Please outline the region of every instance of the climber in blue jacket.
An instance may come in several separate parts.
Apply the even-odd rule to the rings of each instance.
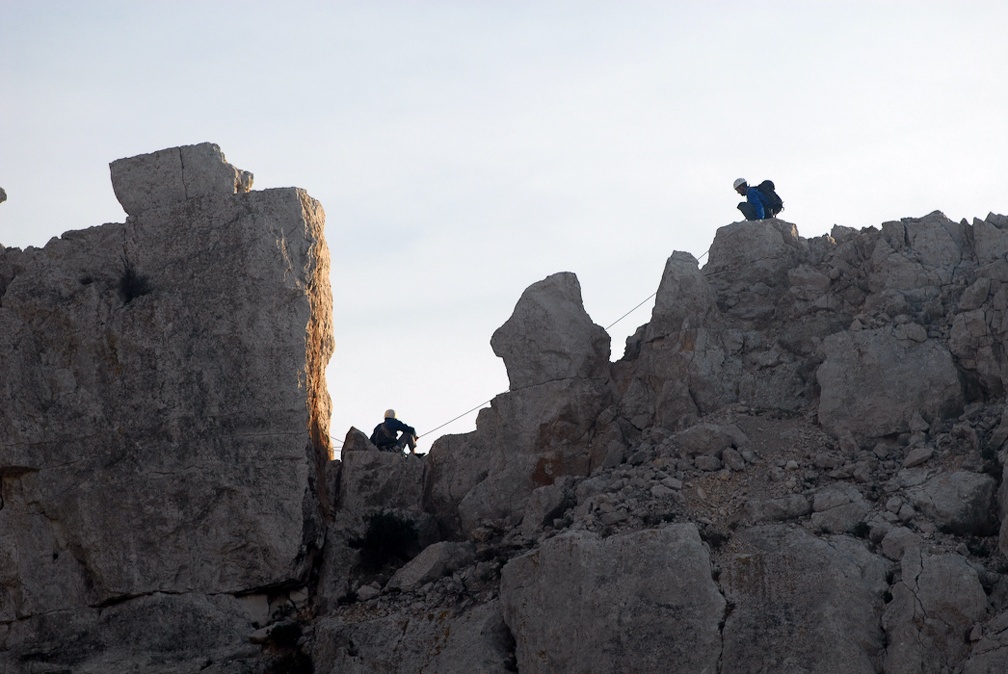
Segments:
[[[375,427],[370,440],[380,451],[396,451],[401,452],[408,446],[411,454],[415,454],[416,444],[418,437],[414,428],[396,419],[396,413],[394,409],[388,409],[385,413],[384,421]]]
[[[767,216],[769,209],[762,192],[755,187],[749,186],[744,178],[739,178],[734,181],[733,186],[738,193],[746,197],[746,201],[738,204],[738,208],[748,220],[756,220],[763,219]]]

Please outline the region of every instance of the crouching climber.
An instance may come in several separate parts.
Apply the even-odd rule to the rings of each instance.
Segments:
[[[408,447],[411,454],[415,454],[416,444],[418,437],[414,428],[396,419],[396,413],[394,409],[388,409],[385,413],[384,421],[375,427],[370,440],[380,451],[396,451],[401,452]]]
[[[743,214],[747,220],[757,220],[775,217],[783,208],[783,202],[777,194],[773,182],[769,180],[765,180],[756,187],[749,186],[744,178],[739,178],[733,182],[733,188],[741,195],[746,197],[746,201],[739,203],[737,207]]]

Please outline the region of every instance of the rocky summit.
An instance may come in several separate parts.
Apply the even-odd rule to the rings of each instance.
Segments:
[[[1008,216],[954,223],[938,212],[857,231],[843,226],[810,240],[781,219],[728,224],[717,232],[704,265],[688,253],[672,252],[658,282],[654,311],[612,362],[609,336],[584,311],[577,276],[563,271],[529,286],[489,343],[506,365],[511,387],[479,413],[475,432],[441,437],[423,457],[378,451],[357,428],[347,431],[340,461],[330,459],[325,365],[333,349],[327,251],[320,205],[299,189],[251,191],[252,174],[232,167],[212,143],[113,161],[111,178],[128,220],[67,234],[39,249],[0,249],[0,391],[0,672],[414,673],[583,672],[989,674],[1008,672],[1008,398]]]

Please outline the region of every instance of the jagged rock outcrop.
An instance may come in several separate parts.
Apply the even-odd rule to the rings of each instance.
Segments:
[[[559,273],[529,287],[521,297],[511,318],[493,336],[492,343],[496,353],[504,358],[511,381],[511,391],[494,398],[490,408],[480,411],[476,431],[456,445],[454,436],[441,437],[427,458],[425,503],[449,530],[459,526],[468,536],[485,527],[507,529],[520,523],[526,500],[536,488],[551,484],[563,475],[588,475],[592,461],[591,446],[597,421],[611,404],[608,386],[609,337],[602,328],[592,323],[583,308],[579,283],[572,273]]]
[[[321,373],[332,345],[320,208],[299,190],[246,191],[252,177],[226,164],[216,146],[193,146],[114,163],[116,190],[130,214],[126,223],[69,233],[40,250],[0,249],[0,479],[0,645],[0,670],[183,672],[475,672],[598,671],[984,673],[1008,671],[1008,436],[1003,315],[1008,309],[1008,216],[956,223],[937,213],[858,231],[837,226],[830,235],[803,240],[794,225],[777,220],[736,223],[718,230],[705,267],[687,253],[672,253],[660,281],[651,320],[636,331],[619,362],[609,362],[609,338],[585,313],[576,276],[561,272],[529,287],[490,342],[506,364],[512,387],[481,411],[473,433],[442,436],[425,457],[379,452],[357,428],[348,431],[340,461],[326,462],[328,404]]]
[[[322,512],[329,507],[317,493],[329,452],[329,400],[323,376],[332,348],[331,301],[322,207],[300,189],[249,192],[225,177],[245,175],[227,163],[216,145],[202,144],[117,161],[112,164],[113,185],[129,215],[127,221],[64,234],[41,249],[3,249],[0,277],[0,476],[2,483],[0,514],[0,662],[21,672],[62,666],[83,671],[159,667],[190,658],[204,665],[249,654],[248,634],[270,619],[271,604],[285,589],[305,585],[323,542]]]
[[[728,334],[713,291],[700,273],[697,260],[691,254],[676,252],[668,260],[657,293],[651,322],[640,329],[626,349],[635,363],[622,367],[618,363],[614,369],[620,395],[620,413],[638,430],[654,425],[666,428],[677,428],[695,422],[700,414],[711,411],[735,399],[734,389],[725,385],[731,379],[725,375]]]
[[[784,294],[788,293],[793,281],[791,273],[802,269],[801,265],[809,260],[808,244],[798,236],[798,231],[795,225],[777,219],[761,221],[761,226],[753,227],[746,222],[735,223],[719,229],[711,246],[709,261],[702,274],[717,298],[719,309],[734,318],[758,325],[772,319]],[[808,283],[804,278],[802,286],[807,287]]]
[[[338,604],[317,637],[315,652],[333,660],[378,663],[375,671],[404,672],[421,666],[415,655],[391,664],[378,644],[346,640],[365,615],[383,625],[430,608],[497,607],[513,642],[514,667],[519,671],[644,671],[995,672],[1008,668],[1007,490],[1001,483],[1008,433],[997,325],[987,318],[1000,310],[999,277],[1008,246],[995,255],[1008,219],[993,215],[970,226],[936,214],[858,231],[837,227],[831,236],[802,240],[793,225],[778,221],[737,223],[719,231],[704,268],[689,254],[673,253],[661,279],[651,320],[628,340],[625,356],[605,369],[597,366],[591,326],[568,274],[533,285],[520,299],[513,318],[493,339],[512,379],[512,390],[481,412],[475,433],[439,439],[425,460],[424,508],[438,516],[442,535],[476,544],[475,561],[449,571],[440,548],[420,556],[423,582],[352,574],[345,585],[370,589],[365,600]],[[559,446],[565,470],[543,470],[545,458]],[[415,639],[395,637],[397,655],[415,647]],[[505,671],[500,660],[481,671]]]
[[[383,509],[419,509],[422,500],[424,466],[419,457],[413,456],[405,461],[398,454],[378,451],[348,451],[345,443],[339,473],[338,505],[340,509],[360,513]],[[349,435],[358,433],[360,438],[364,438],[363,434],[353,429]]]
[[[567,272],[553,275],[531,286],[522,294],[511,317],[491,336],[491,345],[495,353],[504,361],[513,391],[557,380],[567,380],[577,378],[597,378],[605,376],[608,366],[610,337],[602,327],[593,324],[583,308],[580,286],[574,274]]]

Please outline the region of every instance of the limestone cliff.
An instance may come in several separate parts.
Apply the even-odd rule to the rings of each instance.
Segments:
[[[113,187],[129,215],[126,221],[67,233],[40,249],[0,249],[0,498],[0,648],[15,671],[55,671],[49,660],[82,671],[124,671],[127,666],[164,672],[177,658],[223,659],[248,648],[247,637],[254,623],[265,623],[278,596],[305,585],[323,543],[322,506],[316,487],[328,456],[329,401],[322,374],[332,348],[329,266],[321,206],[299,189],[248,192],[251,176],[228,165],[217,146],[205,144],[171,149],[112,163]]]
[[[328,460],[328,399],[321,373],[332,349],[330,298],[321,207],[297,189],[250,192],[251,175],[227,164],[217,147],[201,144],[112,163],[113,184],[128,221],[64,235],[41,249],[0,249],[0,479],[0,671],[70,672],[652,672],[991,673],[1008,671],[1008,409],[1004,384],[1008,375],[1008,217],[953,223],[940,213],[807,239],[781,220],[735,223],[719,229],[704,266],[688,253],[673,252],[659,280],[654,310],[612,363],[608,335],[586,315],[575,274],[557,273],[524,290],[510,319],[489,339],[506,366],[512,386],[479,413],[476,432],[442,437],[423,458],[378,452],[357,429],[349,429],[340,462]]]

